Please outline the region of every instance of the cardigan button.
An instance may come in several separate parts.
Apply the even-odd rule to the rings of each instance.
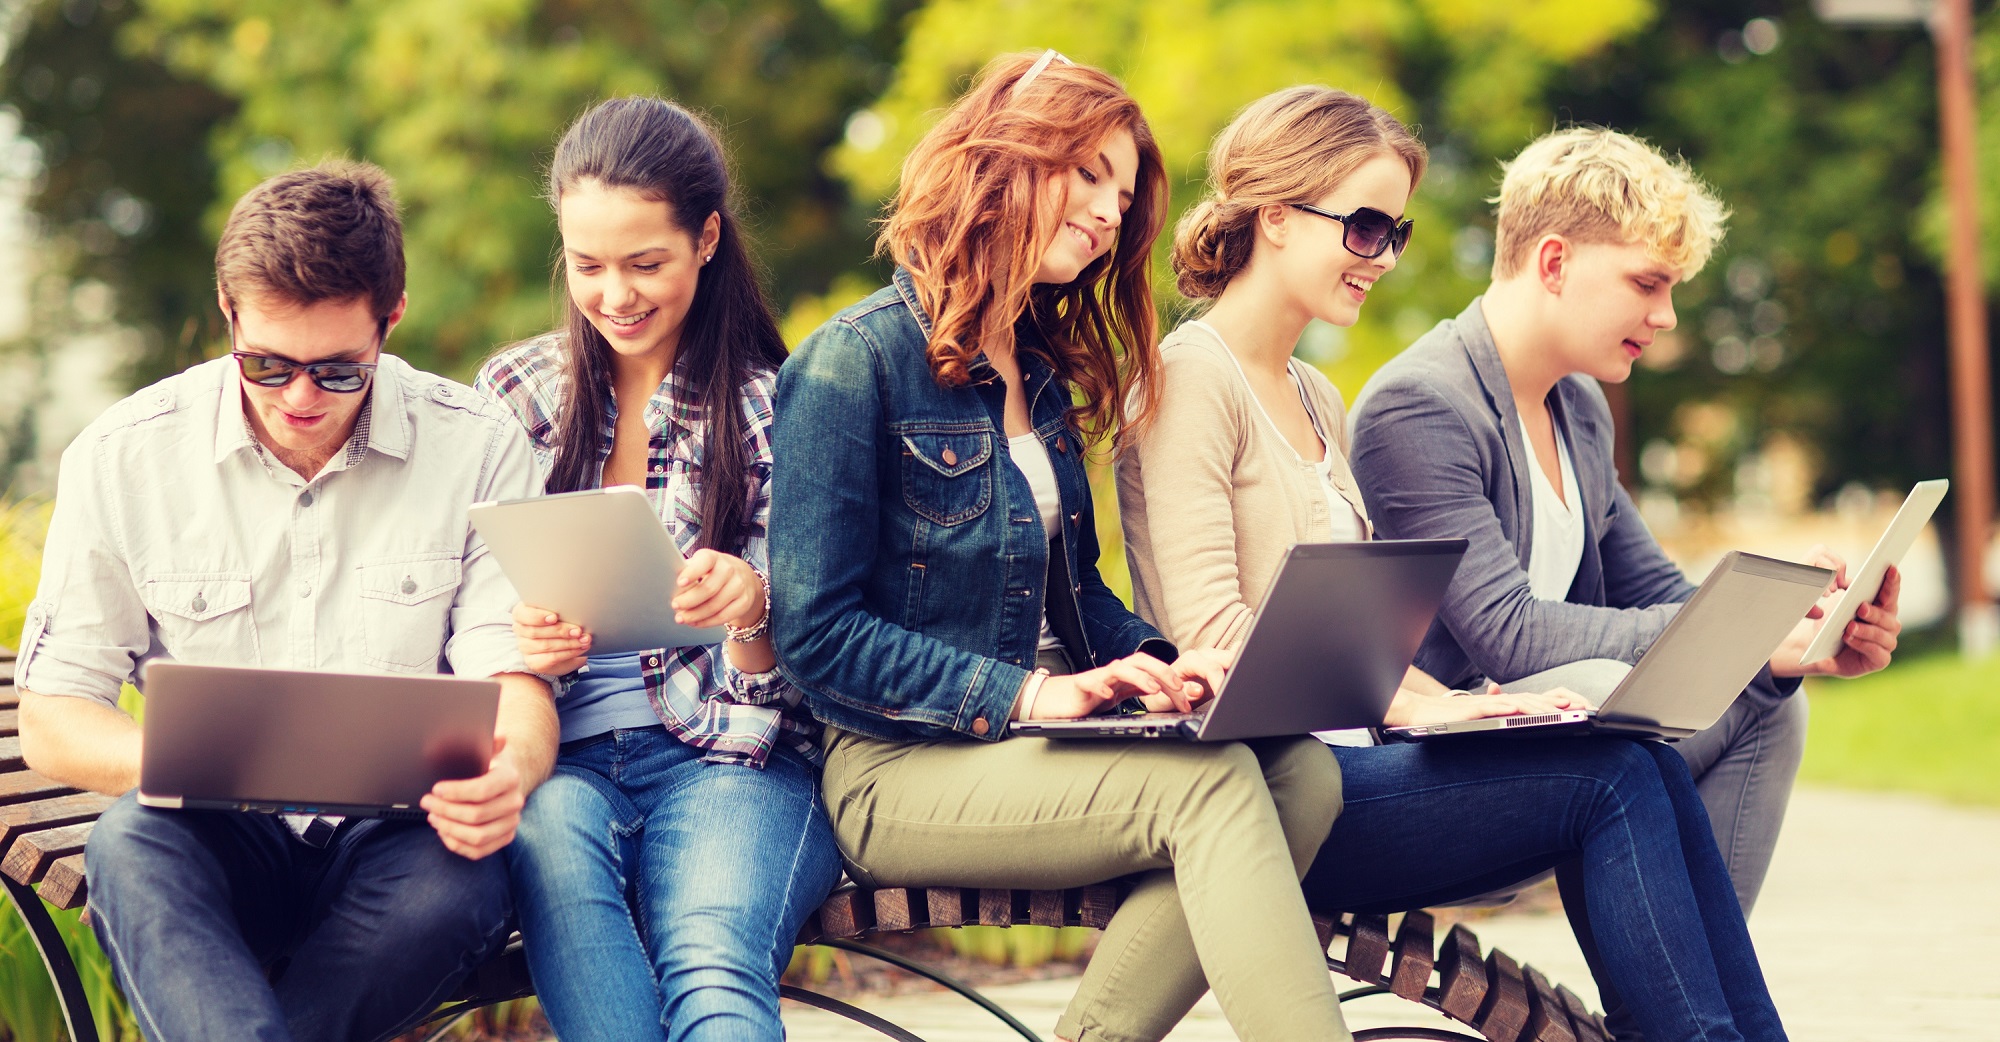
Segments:
[[[941,460],[947,466],[955,466],[958,461],[956,453],[948,447],[941,452]]]
[[[974,735],[979,736],[984,736],[990,732],[990,725],[985,717],[981,716],[975,718],[972,724],[971,729]]]

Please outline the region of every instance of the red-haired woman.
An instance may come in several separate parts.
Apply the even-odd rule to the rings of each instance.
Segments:
[[[898,264],[893,283],[817,329],[779,373],[770,543],[774,630],[780,663],[826,726],[824,793],[841,849],[861,879],[875,885],[1061,888],[1143,873],[1102,939],[1080,995],[1135,974],[1193,982],[1137,1027],[1106,1035],[1102,1010],[1075,1002],[1056,1028],[1063,1038],[1161,1038],[1199,994],[1203,970],[1238,1035],[1253,1040],[1341,1038],[1339,1007],[1296,882],[1340,809],[1333,758],[1309,738],[1219,744],[1054,742],[1008,735],[1011,720],[1080,717],[1127,698],[1184,710],[1220,679],[1226,659],[1213,650],[1176,650],[1102,583],[1084,452],[1115,429],[1143,426],[1157,354],[1147,262],[1163,221],[1166,187],[1159,151],[1135,103],[1109,75],[1049,54],[998,58],[909,156],[881,247]]]

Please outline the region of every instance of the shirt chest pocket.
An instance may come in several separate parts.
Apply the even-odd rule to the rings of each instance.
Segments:
[[[251,605],[251,585],[247,573],[178,573],[145,580],[140,594],[158,632],[159,642],[174,659],[184,662],[217,665],[261,665],[261,655]]]
[[[362,658],[369,666],[399,672],[436,672],[448,634],[449,614],[463,572],[458,554],[447,551],[379,559],[358,565],[358,583],[362,621]]]
[[[983,514],[992,502],[992,432],[983,430],[918,429],[904,432],[902,478],[906,505],[918,515],[943,527],[957,525]]]

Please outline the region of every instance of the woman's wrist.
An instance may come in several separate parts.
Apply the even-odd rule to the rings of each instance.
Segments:
[[[1014,710],[1009,719],[1017,721],[1031,719],[1034,708],[1044,685],[1052,675],[1047,668],[1037,668],[1026,677],[1016,698]]]
[[[767,638],[771,619],[771,595],[769,580],[754,568],[749,569],[761,589],[761,604],[753,620],[745,625],[723,624],[728,640],[740,644],[747,644]]]

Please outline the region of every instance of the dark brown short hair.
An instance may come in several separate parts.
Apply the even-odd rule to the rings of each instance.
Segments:
[[[217,246],[216,261],[217,284],[233,308],[247,298],[281,305],[306,306],[329,301],[366,300],[378,319],[386,319],[404,295],[405,279],[402,227],[390,176],[373,164],[331,159],[314,167],[271,177],[242,197],[233,209]]]

